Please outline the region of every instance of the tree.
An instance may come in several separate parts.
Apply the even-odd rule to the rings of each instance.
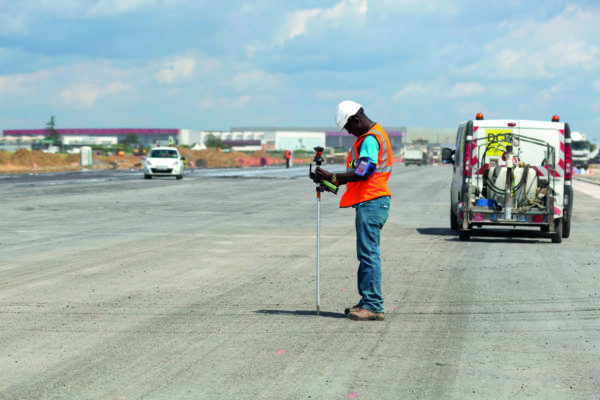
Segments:
[[[55,143],[53,144],[58,145],[62,152],[62,136],[55,128],[55,123],[54,116],[51,116],[50,122],[46,123],[46,131],[48,132],[47,139],[51,140]]]
[[[204,142],[207,148],[221,148],[223,149],[228,148],[230,147],[225,144],[224,144],[222,140],[214,135],[213,134],[209,134],[206,138]]]
[[[139,140],[136,134],[129,134],[124,138],[123,142],[125,145],[133,147],[135,144],[139,144]]]

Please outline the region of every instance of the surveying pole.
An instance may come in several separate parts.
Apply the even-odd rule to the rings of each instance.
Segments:
[[[312,164],[310,164],[309,171],[309,177],[316,183],[317,213],[316,236],[316,312],[318,317],[320,314],[320,207],[321,193],[325,191],[329,191],[337,195],[338,188],[329,182],[320,180],[316,177],[316,173],[312,171]],[[323,147],[318,146],[314,148],[316,153],[313,161],[318,166],[322,165],[324,160],[322,156]]]
[[[323,190],[321,185],[317,185],[316,189],[317,207],[317,214],[316,237],[316,308],[317,316],[319,316],[320,310],[320,206],[321,194]]]

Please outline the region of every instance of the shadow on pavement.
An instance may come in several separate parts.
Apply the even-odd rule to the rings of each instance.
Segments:
[[[254,312],[259,314],[274,315],[287,315],[307,317],[309,316],[314,317],[318,316],[316,310],[298,310],[294,311],[288,310],[258,310]],[[320,311],[319,317],[332,318],[346,318],[345,314],[332,312]]]
[[[419,234],[424,235],[446,236],[456,236],[458,231],[454,231],[449,228],[445,228],[433,227],[431,228],[418,228],[416,229]]]
[[[484,228],[476,228],[471,231],[471,241],[507,241],[517,243],[532,243],[538,241],[547,241],[551,239],[549,233],[534,229],[500,229],[488,227]],[[454,236],[454,238],[448,238],[451,240],[459,241],[458,232],[449,228],[430,227],[432,228],[416,228],[417,232],[422,235],[439,236],[446,236],[450,237]]]
[[[471,239],[473,241],[505,241],[517,243],[531,243],[541,241],[551,243],[550,234],[546,232],[541,232],[540,230],[514,229],[473,229]]]

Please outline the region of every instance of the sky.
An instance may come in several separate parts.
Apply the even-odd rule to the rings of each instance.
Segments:
[[[486,118],[550,120],[554,114],[593,140],[600,140],[600,2],[596,0],[428,0],[219,0],[0,0],[0,129],[42,129],[53,115],[56,128],[183,128],[197,130],[228,130],[233,127],[334,127],[334,110],[340,101],[350,99],[362,104],[368,116],[384,126],[453,127],[483,111]]]

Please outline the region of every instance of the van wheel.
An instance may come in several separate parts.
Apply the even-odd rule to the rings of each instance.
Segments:
[[[556,220],[555,221],[554,226],[554,230],[551,234],[551,237],[552,243],[560,243],[562,242],[563,226],[563,220],[564,219],[560,218]]]
[[[177,174],[176,179],[179,180],[183,179],[183,175],[178,175]]]
[[[563,221],[562,232],[562,237],[564,238],[568,238],[570,235],[570,220],[568,221]]]
[[[462,241],[469,241],[470,239],[471,234],[471,230],[467,229],[460,229],[459,232],[459,239]]]
[[[459,227],[457,219],[457,215],[452,212],[452,207],[450,210],[450,228],[453,230],[458,230]]]
[[[146,174],[144,175],[144,179],[152,179],[152,175]]]

